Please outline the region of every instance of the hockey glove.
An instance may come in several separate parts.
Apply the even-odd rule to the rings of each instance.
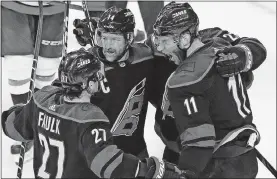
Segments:
[[[7,134],[5,128],[5,124],[8,119],[9,115],[14,112],[20,112],[25,105],[25,104],[20,103],[22,104],[17,104],[13,106],[9,109],[7,111],[3,111],[1,117],[2,127],[5,134]]]
[[[51,86],[62,87],[62,84],[59,79],[55,79],[51,84]]]
[[[78,42],[81,46],[86,46],[87,44],[91,44],[93,36],[92,38],[90,35],[90,30],[88,22],[86,19],[80,20],[82,19],[75,19],[73,22],[75,29],[73,29],[73,34],[75,34],[75,36]],[[97,19],[95,18],[91,18],[92,26],[93,24],[94,28],[95,30],[97,26]]]
[[[141,176],[147,178],[171,178],[182,179],[186,179],[186,178],[182,171],[177,168],[177,166],[171,163],[166,162],[162,160],[159,160],[155,157],[151,157],[142,161],[140,165],[140,170],[138,176]]]
[[[224,77],[229,77],[233,76],[242,72],[246,72],[251,69],[253,61],[252,54],[250,50],[247,46],[242,44],[238,44],[238,45],[230,47],[225,48],[222,50],[217,51],[217,54],[218,58],[216,62],[216,67],[218,71],[219,74]]]
[[[7,135],[6,127],[6,123],[9,118],[9,117],[13,112],[17,113],[21,112],[21,111],[25,105],[25,104],[20,103],[22,104],[17,104],[13,106],[8,110],[3,112],[1,118],[2,116],[2,124],[3,132]],[[13,156],[15,162],[18,166],[18,160],[20,153],[21,146],[21,142],[16,142],[15,144],[11,146],[11,151],[10,151]],[[33,141],[30,141],[26,142],[25,154],[24,163],[26,163],[32,159],[33,159],[33,150],[29,150],[31,149],[33,145]]]

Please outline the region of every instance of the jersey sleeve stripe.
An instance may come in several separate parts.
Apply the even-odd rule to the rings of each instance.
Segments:
[[[16,117],[15,112],[12,112],[8,117],[7,122],[6,120],[5,126],[6,132],[9,137],[17,141],[22,141],[24,142],[29,141],[23,137],[20,133],[21,132],[17,131],[14,125],[14,121]]]
[[[101,172],[101,176],[104,178],[111,178],[111,175],[114,170],[119,166],[120,163],[121,165],[123,158],[123,153],[122,151],[113,156],[109,162],[104,166]]]
[[[133,64],[140,63],[140,62],[152,59],[155,57],[151,56],[148,56],[143,58],[142,58],[138,60],[133,61],[132,65]]]
[[[181,144],[183,148],[190,147],[190,146],[199,147],[214,147],[215,145],[215,137],[203,137],[205,138],[200,138],[196,140],[189,141],[183,142]]]
[[[213,125],[209,124],[205,124],[195,127],[189,128],[186,130],[180,135],[181,143],[184,146],[191,146],[206,147],[210,147],[215,145],[215,130]]]
[[[155,51],[154,54],[156,56],[160,56],[164,57],[166,56],[162,53]]]
[[[227,143],[232,141],[241,133],[246,130],[250,130],[257,134],[257,136],[256,143],[258,144],[260,140],[260,135],[256,128],[251,125],[246,125],[242,127],[231,131],[215,146],[214,151],[214,152],[216,151],[222,146]]]
[[[108,71],[114,69],[113,67],[105,67],[105,71]]]
[[[95,156],[91,163],[90,169],[99,177],[101,178],[101,172],[103,168],[106,164],[107,163],[118,153],[120,153],[120,150],[114,145],[110,145],[106,147],[100,152]]]
[[[70,120],[78,123],[82,123],[95,122],[105,122],[109,123],[109,120],[107,119],[91,119],[81,120],[77,119],[67,116],[56,113],[55,112],[48,109],[42,106],[37,102],[35,98],[34,97],[34,101],[38,108],[39,108],[49,113],[50,114],[51,114],[66,120]]]

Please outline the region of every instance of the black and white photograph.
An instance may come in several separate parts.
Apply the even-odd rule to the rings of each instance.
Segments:
[[[276,1],[133,1],[94,1],[90,0],[68,1],[39,1],[35,0],[23,1],[1,1],[1,64],[1,178],[147,178],[172,178],[181,179],[204,178],[277,178],[276,161]]]

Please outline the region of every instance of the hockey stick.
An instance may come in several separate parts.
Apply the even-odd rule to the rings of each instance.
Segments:
[[[86,0],[82,0],[82,8],[86,18],[87,22],[89,22],[89,30],[90,28],[89,32],[91,37],[92,37],[91,44],[92,47],[95,46],[95,41],[94,37],[95,29],[92,23],[92,22],[89,12],[87,4],[87,1]],[[107,80],[105,76],[104,76],[103,80],[100,81],[100,85],[102,89],[102,90],[104,93],[108,93],[110,92],[110,88],[108,86],[106,89],[104,82],[107,82]],[[99,75],[98,73],[98,78],[100,78]],[[101,67],[104,68],[103,66]],[[101,64],[103,65],[103,63]]]
[[[259,151],[255,148],[257,155],[257,157],[266,167],[275,177],[276,179],[277,177],[277,172],[273,167],[263,156]]]
[[[92,36],[91,46],[95,46],[94,35],[95,30],[91,20],[91,18],[89,14],[88,5],[87,7],[87,2],[86,0],[82,0],[82,8],[85,15],[86,19],[89,24],[90,31],[89,31],[91,38]]]
[[[64,26],[63,33],[64,31],[63,38],[63,45],[62,58],[64,58],[67,53],[67,49],[68,33],[68,25],[69,13],[70,1],[66,1],[65,4],[64,22]]]
[[[42,31],[43,19],[43,3],[42,1],[38,1],[39,5],[39,20],[37,30],[35,46],[34,53],[34,57],[32,67],[32,69],[30,83],[27,103],[30,101],[33,94],[34,89],[34,85],[36,73],[38,57],[40,48]],[[20,179],[21,179],[23,167],[23,165],[25,154],[26,143],[24,142],[21,143],[19,162],[18,161],[17,178]]]

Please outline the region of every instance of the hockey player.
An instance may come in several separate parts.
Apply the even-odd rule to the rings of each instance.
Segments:
[[[178,146],[175,141],[178,136],[177,130],[175,126],[174,119],[172,119],[172,112],[168,103],[166,96],[163,97],[166,81],[170,74],[176,69],[177,65],[165,58],[163,53],[157,51],[156,47],[152,45],[151,39],[148,38],[147,45],[151,47],[155,56],[154,69],[150,69],[152,71],[151,78],[149,76],[148,79],[154,78],[155,80],[148,83],[151,92],[148,96],[148,98],[144,98],[143,104],[149,101],[157,108],[155,128],[156,131],[166,145],[163,158],[171,162],[176,162],[179,157],[179,151]],[[233,59],[229,59],[230,63],[226,63],[227,61],[218,64],[218,70],[222,72],[220,73],[222,76],[229,75],[233,75],[240,72],[238,67],[244,67],[248,58],[245,52],[240,47],[234,46],[240,42],[246,44],[251,50],[254,55],[251,70],[257,68],[264,60],[266,56],[266,52],[262,44],[258,40],[251,38],[240,38],[226,31],[224,31],[219,28],[211,28],[200,31],[201,40],[205,41],[210,38],[217,37],[230,41],[234,47],[228,47],[224,49],[224,53],[232,52],[237,54],[239,58]],[[131,81],[135,72],[133,69],[140,67],[137,65],[132,65],[133,68],[129,70],[126,68],[119,68],[120,63],[115,62],[109,65],[116,66],[112,68],[106,68],[108,74],[111,73],[109,82],[114,82],[113,92],[114,89],[113,95],[116,95],[116,91],[120,91],[119,94],[131,89],[123,86],[128,82]],[[127,148],[131,148],[132,145],[128,146],[127,138],[128,139],[135,141],[138,135],[143,142],[143,129],[139,128],[138,127],[136,135],[132,137],[121,136],[119,140],[122,140],[122,145],[127,145]],[[145,119],[145,113],[147,109],[144,107],[139,118],[139,122],[144,123]],[[108,111],[110,114],[114,110],[114,114],[113,118],[116,118],[120,114],[115,107],[111,107]],[[90,39],[88,33],[84,33],[82,36],[78,35],[76,39]],[[133,147],[143,148],[144,144],[140,144],[139,139],[138,142]],[[251,76],[251,73],[243,73],[244,78]],[[147,70],[151,67],[145,67],[137,70]],[[116,72],[125,69],[126,74],[122,72]],[[88,32],[85,25],[83,31]],[[121,85],[121,82],[116,85],[117,81],[123,81]],[[89,41],[82,41],[86,45]],[[148,60],[149,65],[153,65]],[[123,79],[123,77],[127,76],[131,76]],[[135,47],[139,45],[131,45]],[[228,70],[220,70],[226,68]],[[110,72],[114,70],[114,74]],[[129,105],[127,101],[125,105]],[[234,64],[232,60],[236,61]],[[146,103],[141,106],[147,105]],[[99,49],[98,47],[93,49]],[[105,62],[105,59],[101,60]],[[101,55],[103,58],[104,54]],[[106,65],[107,67],[107,60]]]
[[[245,81],[241,74],[224,78],[217,72],[216,64],[232,62],[238,59],[238,55],[234,51],[227,54],[221,53],[219,59],[215,53],[232,45],[221,38],[214,38],[204,43],[200,40],[198,32],[199,19],[196,14],[188,3],[183,3],[179,4],[172,2],[163,9],[158,17],[154,26],[157,49],[161,52],[169,55],[178,54],[175,61],[179,64],[176,70],[172,73],[168,79],[166,89],[166,97],[170,103],[179,136],[177,142],[180,147],[180,154],[178,165],[180,169],[187,170],[196,177],[213,178],[255,178],[258,168],[255,150],[252,149],[259,143],[259,134],[252,121],[253,119]],[[251,69],[256,52],[249,50],[248,43],[252,39],[242,40],[234,47],[240,47],[247,56],[246,65],[242,68],[237,72],[244,72]],[[174,14],[182,14],[178,16],[174,16]]]
[[[166,162],[160,161],[156,158],[152,157],[141,160],[130,154],[125,153],[113,144],[113,138],[110,129],[110,124],[108,119],[99,107],[90,103],[94,98],[95,94],[99,91],[99,82],[103,76],[100,71],[100,62],[98,57],[82,49],[71,52],[64,58],[60,66],[59,71],[62,87],[52,86],[47,86],[36,92],[29,103],[25,105],[19,104],[2,113],[2,126],[5,134],[15,140],[22,141],[34,140],[34,170],[35,178],[133,178],[137,177],[148,178],[185,178],[179,169],[174,165]]]
[[[179,135],[175,124],[171,107],[168,100],[167,91],[165,91],[165,84],[171,73],[175,70],[181,59],[185,60],[186,56],[184,51],[177,48],[170,49],[162,52],[157,50],[162,47],[157,45],[157,39],[153,34],[153,38],[147,40],[147,44],[151,47],[154,53],[156,61],[155,66],[155,72],[152,74],[155,75],[152,85],[153,92],[151,94],[152,98],[151,102],[157,109],[155,117],[155,130],[166,146],[164,151],[163,158],[170,162],[177,163],[179,158],[179,147],[176,140]],[[210,28],[199,31],[198,38],[204,43],[210,39],[216,37],[228,41],[232,46],[225,47],[224,49],[218,50],[217,54],[218,58],[225,54],[227,58],[223,60],[217,60],[215,66],[219,74],[224,77],[228,77],[237,74],[241,74],[241,76],[247,85],[248,89],[251,85],[253,80],[253,75],[252,71],[259,67],[264,62],[267,53],[265,48],[261,42],[255,38],[243,37],[241,38],[225,30],[224,31],[217,27],[213,28]],[[185,10],[182,6],[178,7],[178,4],[173,3],[169,6],[165,6],[158,17],[155,26],[157,32],[160,25],[162,27],[166,26],[167,30],[171,33],[172,28],[172,34],[177,33],[176,37],[174,36],[175,42],[178,42],[178,30],[174,31],[174,27],[182,26],[182,19],[176,21],[173,17],[175,13]],[[168,12],[164,9],[168,8],[173,11]],[[235,59],[232,55],[227,54],[237,54]],[[250,53],[253,58],[248,58]],[[165,15],[167,19],[161,19]],[[165,55],[168,58],[164,58]]]
[[[9,92],[10,90],[12,100],[14,104],[25,103],[27,102],[32,66],[34,55],[34,47],[35,45],[39,10],[37,2],[1,1],[1,18],[2,16],[1,32],[2,40],[1,55],[5,60],[5,64],[8,74],[8,78]],[[63,24],[65,5],[48,5],[45,1],[44,3],[43,11],[44,17],[42,35],[42,40],[38,60],[35,83],[35,90],[40,89],[44,86],[51,84],[54,79],[60,60],[62,49]],[[11,148],[11,152],[15,157],[17,162],[18,155],[20,152],[20,145],[13,145]],[[26,151],[30,151],[32,144],[31,142],[27,144]],[[25,161],[29,161],[29,153],[26,154]]]
[[[108,94],[102,97],[98,94],[99,102],[99,106],[104,112],[110,120],[112,127],[111,131],[115,137],[114,138],[115,144],[124,151],[132,154],[140,158],[144,158],[148,156],[146,145],[143,135],[144,131],[145,118],[147,109],[148,97],[148,89],[146,89],[152,75],[153,65],[153,56],[151,50],[145,44],[133,44],[134,35],[135,21],[132,12],[128,9],[119,9],[114,6],[103,13],[99,20],[95,37],[97,46],[93,47],[91,51],[99,56],[104,65],[104,87],[103,91]]]

